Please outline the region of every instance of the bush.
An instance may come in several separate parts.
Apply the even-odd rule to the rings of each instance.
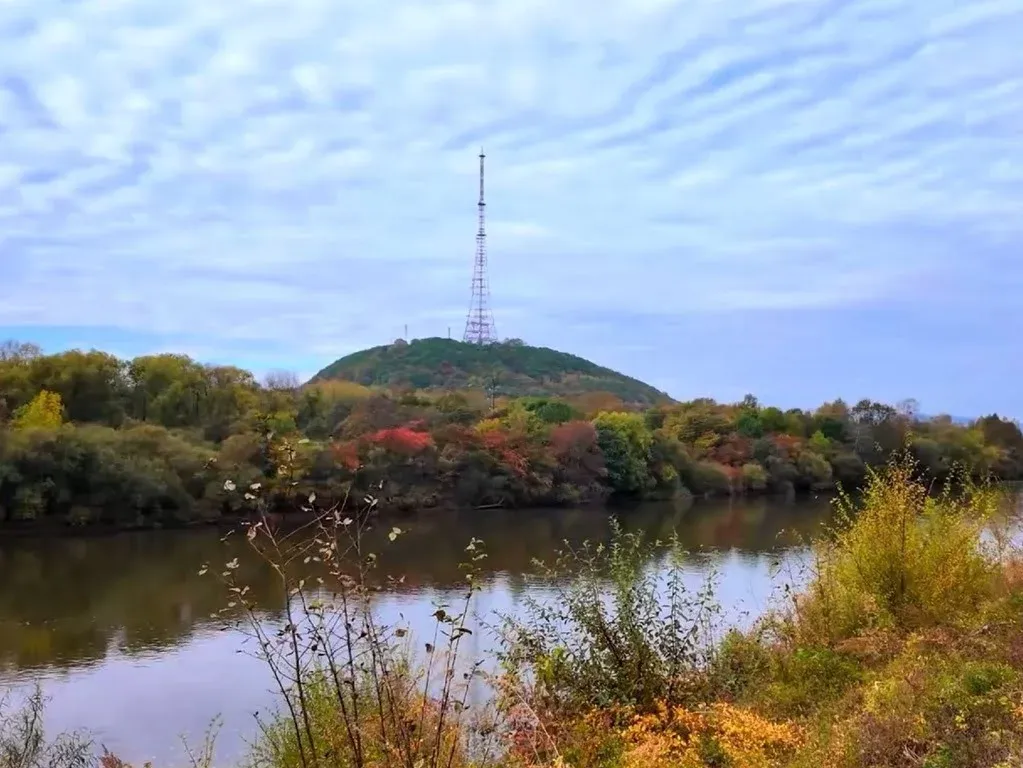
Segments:
[[[40,689],[36,688],[20,708],[13,710],[7,697],[0,697],[0,765],[4,768],[91,768],[95,761],[92,742],[81,732],[70,732],[61,734],[51,740],[47,739],[43,729],[43,712],[45,701]]]
[[[726,494],[731,492],[731,479],[725,467],[714,462],[706,461],[699,461],[692,464],[688,477],[683,477],[683,481],[687,487],[691,489],[694,494],[701,495]]]
[[[857,505],[844,493],[838,500],[840,523],[832,538],[816,545],[813,579],[804,598],[798,603],[796,626],[801,638],[827,645],[870,628],[915,628],[944,623],[956,623],[975,614],[978,603],[990,593],[999,568],[996,556],[984,545],[981,531],[999,505],[994,490],[973,484],[962,475],[957,487],[948,482],[938,496],[929,495],[929,488],[916,477],[916,463],[903,455],[878,471],[870,471],[862,501]]]
[[[766,471],[759,463],[751,462],[742,466],[741,471],[741,477],[744,489],[756,491],[762,491],[767,487],[768,481],[768,476]]]
[[[669,542],[664,553],[668,572],[657,576],[645,567],[652,552],[636,533],[625,533],[614,523],[609,546],[588,544],[559,553],[552,566],[541,566],[541,573],[556,587],[551,601],[526,600],[528,619],[506,623],[507,647],[504,660],[513,668],[527,670],[536,685],[538,698],[551,708],[570,711],[623,706],[650,707],[658,701],[675,701],[685,697],[696,672],[708,662],[710,631],[719,609],[708,586],[693,593],[684,586],[683,553],[677,539]]]

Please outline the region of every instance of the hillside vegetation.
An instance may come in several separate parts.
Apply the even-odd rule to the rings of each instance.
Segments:
[[[576,356],[547,348],[530,346],[514,341],[490,345],[477,345],[441,338],[427,338],[376,347],[351,354],[336,361],[315,375],[311,381],[338,379],[356,382],[368,386],[405,387],[415,389],[458,389],[493,386],[500,394],[512,396],[565,396],[596,392],[609,392],[628,404],[652,405],[671,401],[667,395],[640,381]]]
[[[860,487],[867,473],[906,446],[929,477],[940,480],[958,463],[977,476],[1023,479],[1023,435],[1018,424],[994,414],[959,426],[946,417],[920,418],[910,402],[896,408],[865,399],[851,405],[839,400],[811,409],[782,410],[761,404],[751,395],[734,404],[705,399],[641,407],[605,391],[555,397],[493,395],[475,386],[461,390],[398,390],[335,379],[317,380],[302,387],[282,376],[260,384],[246,370],[201,364],[183,355],[154,355],[125,360],[95,350],[44,355],[32,345],[0,345],[0,526],[158,527],[238,518],[252,513],[241,496],[229,490],[258,484],[281,515],[295,510],[287,495],[294,491],[323,500],[374,495],[383,511],[416,511],[439,507],[542,507],[600,501],[610,496],[638,499],[817,491]]]

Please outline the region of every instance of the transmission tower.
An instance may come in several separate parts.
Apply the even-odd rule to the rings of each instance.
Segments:
[[[467,317],[463,339],[466,343],[485,344],[497,342],[496,328],[489,304],[489,283],[487,273],[487,263],[485,221],[484,178],[484,162],[485,156],[482,149],[479,156],[480,164],[478,215],[478,230],[476,236],[476,249],[472,282],[471,302]]]

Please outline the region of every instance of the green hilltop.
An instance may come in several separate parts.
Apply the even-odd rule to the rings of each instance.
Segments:
[[[668,395],[643,382],[577,356],[542,347],[527,346],[516,339],[486,346],[435,337],[395,343],[359,351],[337,360],[313,376],[311,381],[338,379],[353,381],[367,386],[410,387],[418,389],[463,389],[494,381],[500,394],[515,396],[571,396],[594,392],[609,392],[627,403],[646,405],[672,401]]]

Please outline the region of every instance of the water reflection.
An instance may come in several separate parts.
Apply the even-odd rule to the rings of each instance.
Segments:
[[[0,541],[0,678],[11,685],[40,680],[52,698],[49,721],[54,728],[85,726],[131,761],[174,762],[180,755],[179,733],[197,741],[211,718],[220,713],[226,723],[219,754],[227,759],[237,755],[245,735],[252,733],[251,712],[267,707],[269,682],[257,662],[239,653],[241,640],[209,615],[224,605],[223,591],[214,579],[197,575],[200,563],[221,563],[238,554],[242,576],[260,610],[272,616],[283,609],[283,596],[273,575],[235,536],[224,542],[215,530],[127,534],[89,539]],[[606,541],[610,532],[609,517],[598,509],[435,513],[400,523],[408,532],[393,543],[386,540],[386,526],[370,535],[369,547],[380,554],[380,572],[404,575],[404,583],[389,588],[380,598],[379,610],[389,618],[402,614],[414,627],[432,627],[429,618],[435,602],[452,598],[464,582],[459,565],[470,537],[484,540],[488,554],[475,611],[514,613],[525,595],[541,595],[550,587],[532,575],[531,560],[548,557],[565,542]],[[692,554],[688,565],[695,579],[716,570],[719,598],[735,619],[762,610],[769,595],[771,566],[800,558],[800,541],[817,533],[831,512],[824,498],[789,504],[769,500],[699,505],[687,510],[666,503],[618,510],[623,527],[650,540],[667,538],[674,530]],[[489,643],[481,637],[468,652],[484,653]]]

